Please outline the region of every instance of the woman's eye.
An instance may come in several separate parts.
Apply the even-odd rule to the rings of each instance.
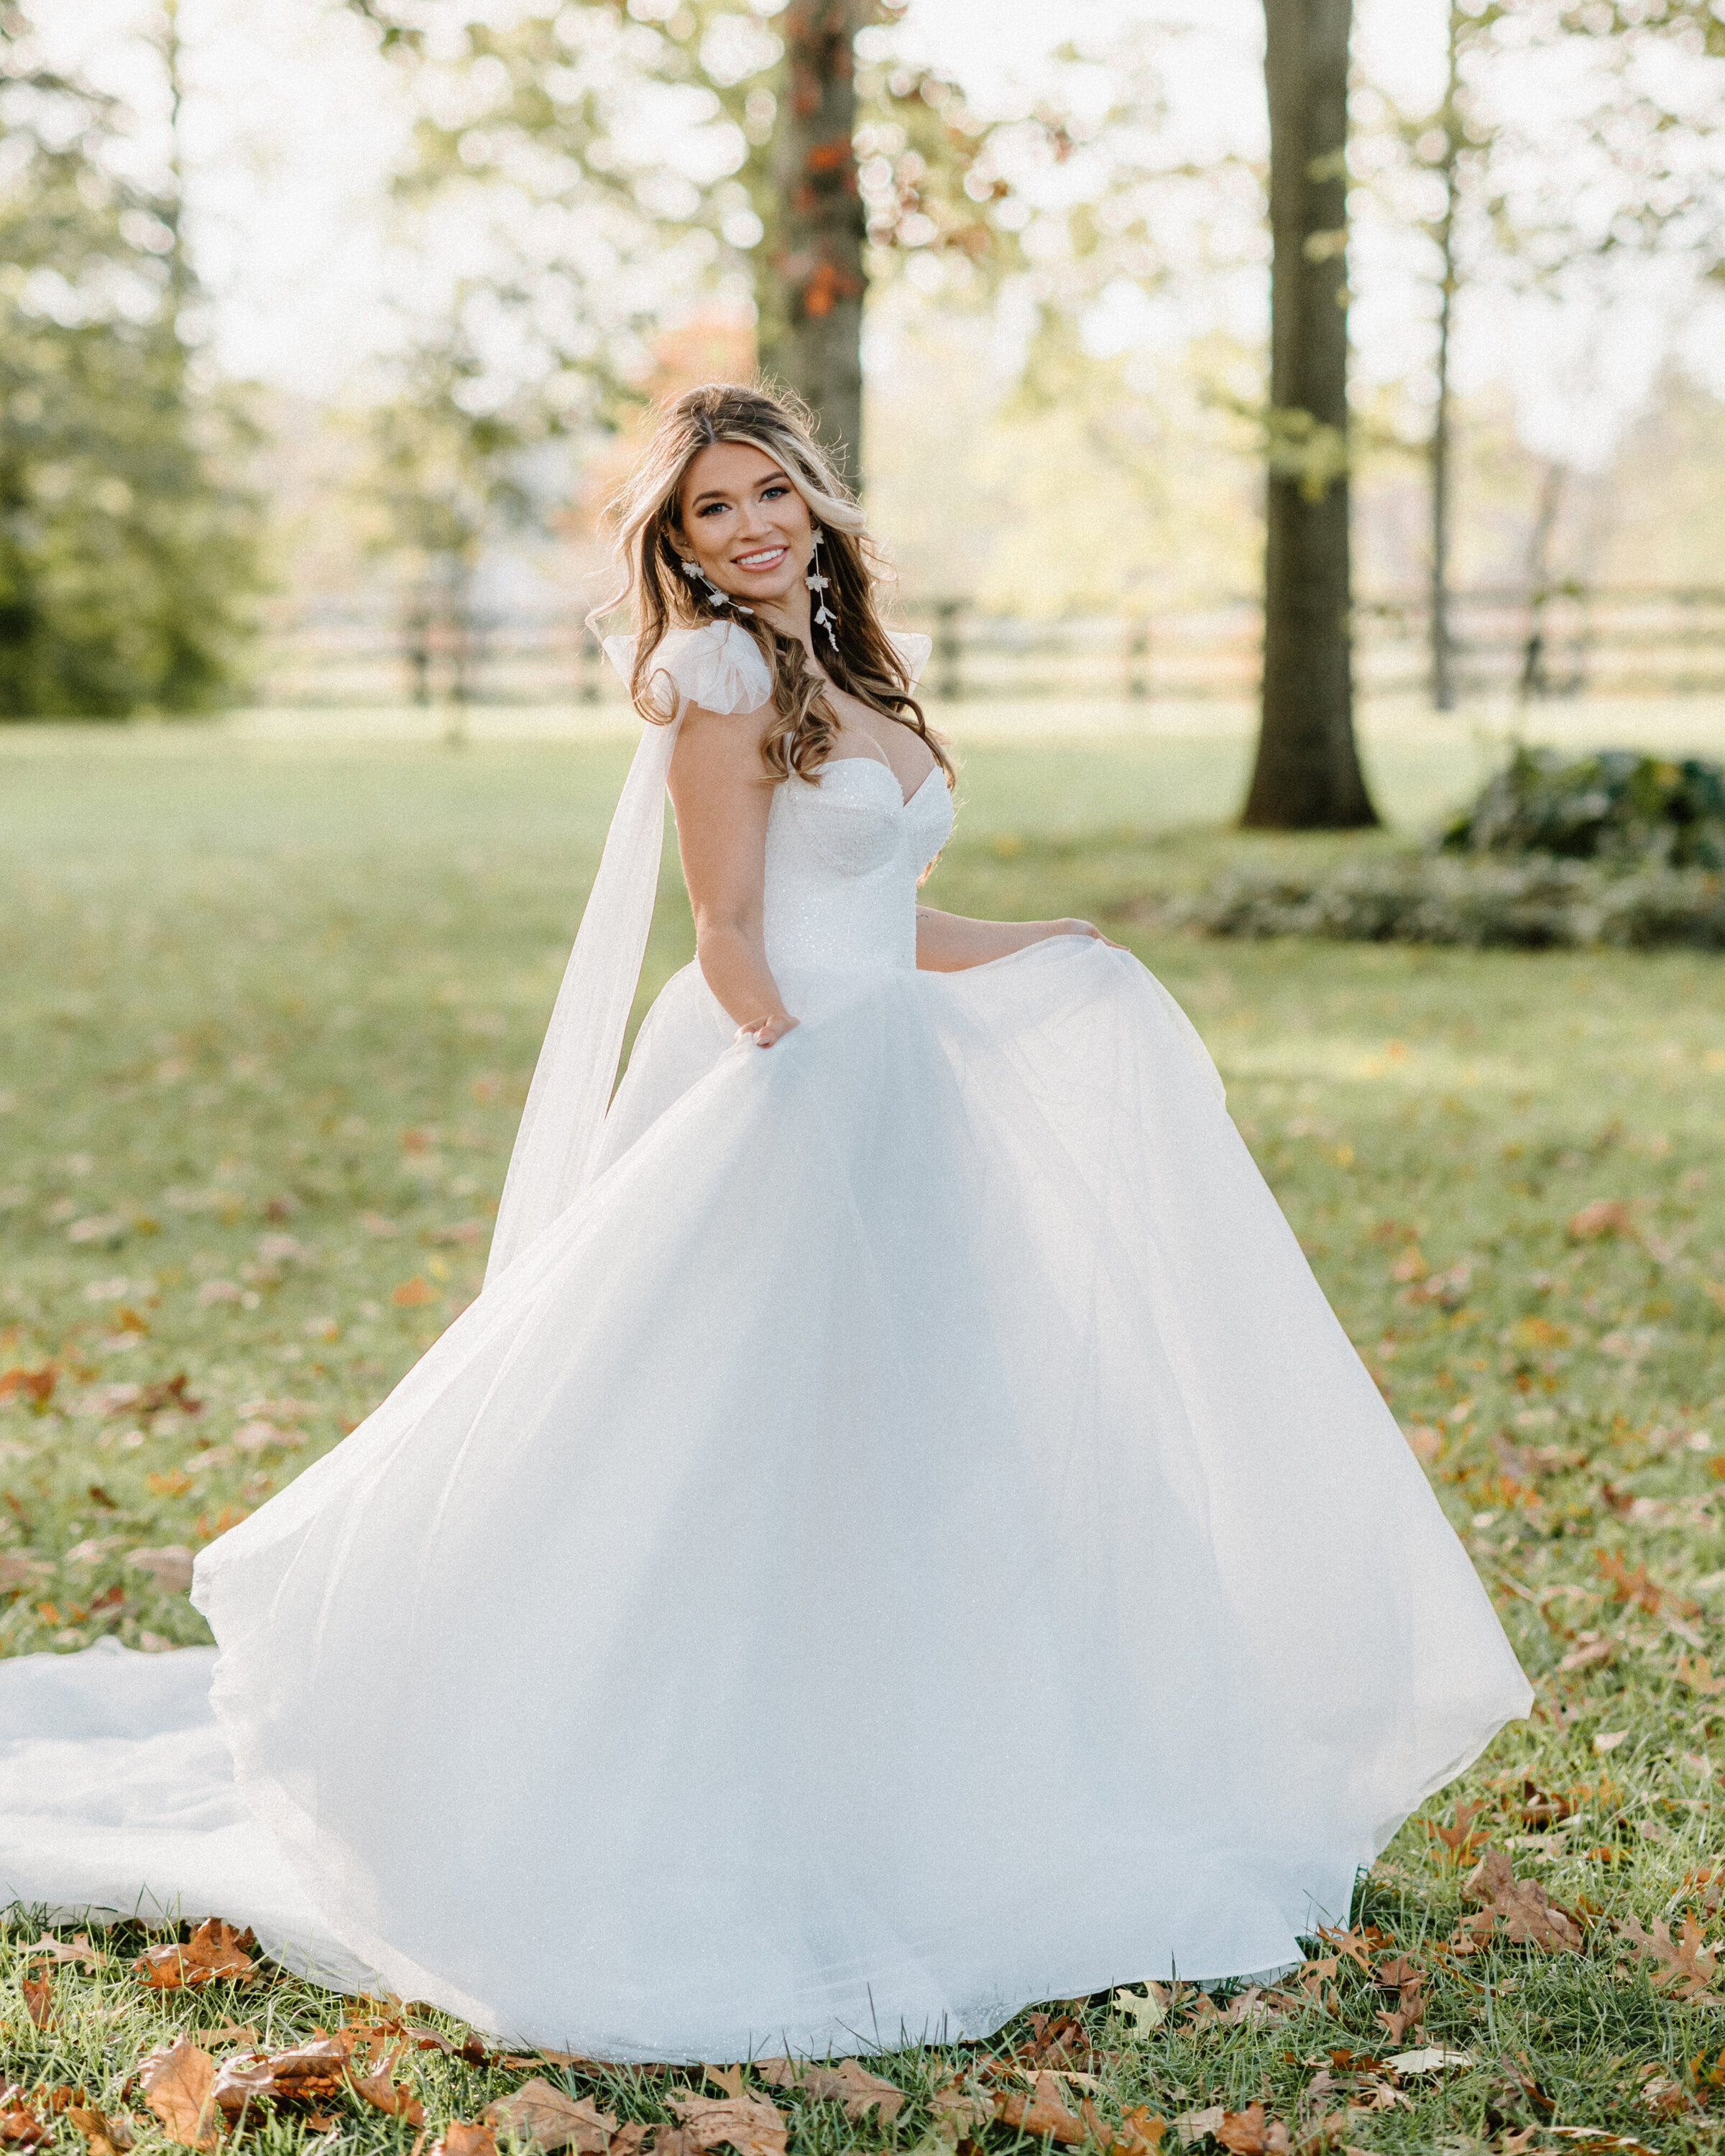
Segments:
[[[771,485],[763,490],[762,499],[766,500],[778,499],[788,491],[788,487],[782,483]]]
[[[696,513],[698,517],[708,517],[723,510],[726,505],[721,503],[715,502],[703,506]]]

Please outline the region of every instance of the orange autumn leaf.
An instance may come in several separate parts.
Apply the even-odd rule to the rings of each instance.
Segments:
[[[1225,2112],[1219,2123],[1213,2129],[1216,2140],[1233,2156],[1282,2156],[1294,2147],[1287,2126],[1281,2120],[1266,2116],[1263,2104],[1255,2102],[1241,2112]]]
[[[670,2096],[666,2101],[678,2115],[682,2133],[692,2148],[705,2150],[728,2144],[741,2156],[785,2156],[788,2138],[787,2122],[772,2102],[762,2097],[719,2098]]]
[[[440,1300],[440,1291],[422,1276],[415,1275],[396,1286],[391,1292],[390,1301],[398,1307],[414,1307],[435,1302]]]
[[[452,2120],[439,2139],[433,2144],[431,2156],[498,2156],[495,2132],[489,2124]]]
[[[1051,2138],[1062,2145],[1080,2145],[1091,2136],[1084,2119],[1067,2109],[1058,2077],[1044,2071],[1036,2074],[1032,2092],[1000,2092],[994,2097],[995,2118],[1022,2133],[1036,2138]]]
[[[28,2152],[52,2137],[52,2127],[43,2121],[26,2101],[23,2089],[15,2084],[0,2084],[0,2145],[22,2152]]]
[[[368,2072],[360,2073],[350,2064],[348,2071],[349,2085],[362,2100],[382,2112],[402,2118],[413,2126],[423,2127],[425,2123],[424,2107],[417,2096],[392,2078],[399,2056],[388,2053]]]
[[[495,2129],[508,2132],[521,2141],[532,2143],[548,2153],[572,2146],[583,2156],[603,2156],[619,2123],[614,2114],[599,2111],[588,2098],[575,2099],[541,2077],[531,2078],[510,2096],[490,2103],[483,2113],[484,2121]]]
[[[37,2029],[46,2031],[54,2025],[53,1996],[53,1974],[50,1970],[37,1978],[25,1977],[21,1979],[21,1989],[27,2013],[30,2020]]]
[[[255,1938],[249,1930],[242,1933],[219,1918],[211,1918],[198,1926],[184,1945],[172,1943],[145,1950],[132,1965],[153,1989],[193,1988],[218,1979],[245,1981],[256,1972],[247,1949],[255,1948]]]
[[[216,2146],[215,2063],[211,2056],[183,2035],[150,2053],[141,2063],[137,2072],[146,2102],[162,2124],[169,2139],[182,2146],[202,2150]]]
[[[69,2123],[85,2136],[90,2146],[90,2156],[119,2156],[131,2146],[134,2134],[123,2118],[110,2122],[99,2108],[80,2105],[70,2105],[64,2114]]]
[[[1635,1232],[1635,1223],[1630,1208],[1625,1201],[1595,1199],[1583,1206],[1568,1222],[1568,1232],[1573,1241],[1596,1240],[1609,1235],[1630,1235]]]

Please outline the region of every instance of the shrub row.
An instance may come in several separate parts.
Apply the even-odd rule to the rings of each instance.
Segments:
[[[1194,898],[1173,901],[1163,917],[1214,936],[1250,938],[1288,936],[1341,941],[1414,942],[1480,947],[1684,947],[1725,950],[1725,876],[1704,870],[1658,867],[1617,873],[1591,863],[1544,858],[1512,861],[1411,855],[1349,865],[1321,875],[1230,874]]]

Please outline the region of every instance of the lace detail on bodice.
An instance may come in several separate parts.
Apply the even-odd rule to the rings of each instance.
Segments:
[[[768,962],[776,975],[870,966],[914,968],[916,961],[916,893],[921,877],[950,834],[954,819],[951,792],[937,767],[906,803],[891,769],[870,757],[849,757],[828,761],[814,783],[791,778],[777,788],[769,819],[766,851],[765,936]]]

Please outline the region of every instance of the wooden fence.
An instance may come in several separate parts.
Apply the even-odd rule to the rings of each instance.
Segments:
[[[257,701],[286,707],[469,704],[543,706],[616,701],[622,692],[574,608],[474,612],[461,619],[432,606],[332,599],[276,613],[264,624]],[[907,609],[908,619],[935,639],[924,691],[943,703],[1066,698],[1154,702],[1249,700],[1256,694],[1261,661],[1261,614],[1256,602],[1240,598],[1201,610],[1122,618],[1030,622],[989,617],[955,599]],[[1470,590],[1451,598],[1457,676],[1463,696],[1725,695],[1725,588],[1564,588],[1553,591]],[[1356,679],[1365,698],[1420,696],[1430,681],[1425,598],[1394,595],[1362,599],[1356,608]]]

